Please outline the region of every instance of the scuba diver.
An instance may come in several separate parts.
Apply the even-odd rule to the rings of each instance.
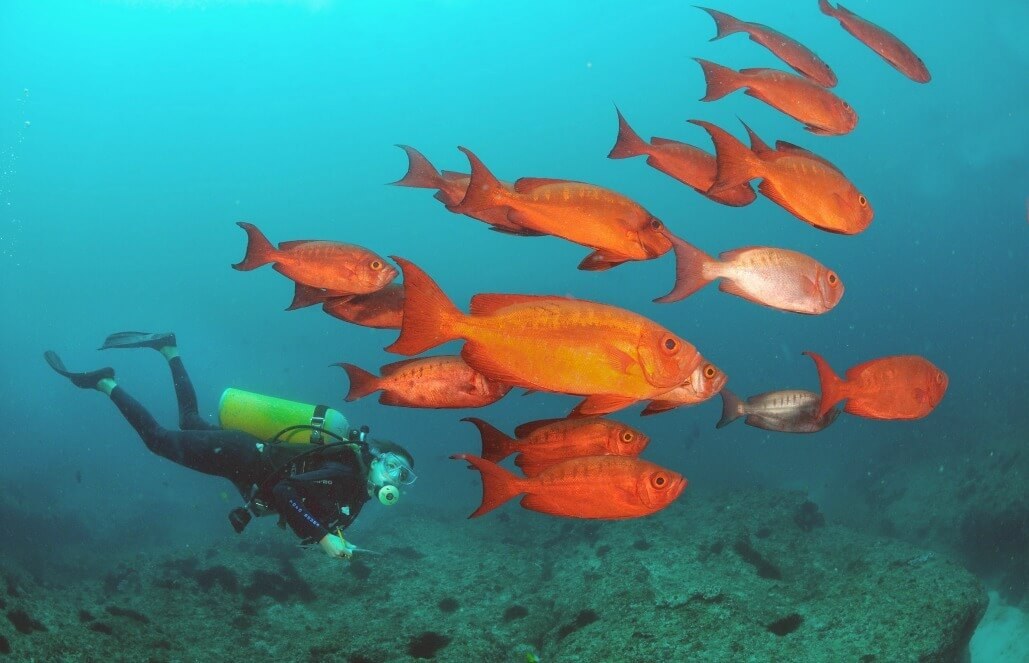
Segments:
[[[306,405],[232,389],[225,390],[219,408],[220,427],[209,423],[198,415],[197,398],[172,333],[123,332],[110,335],[99,349],[128,348],[150,348],[159,351],[169,363],[178,405],[180,431],[161,427],[151,414],[116,382],[112,367],[79,373],[69,372],[58,355],[50,350],[43,355],[50,367],[77,387],[105,392],[151,451],[178,464],[203,473],[226,478],[236,486],[246,503],[228,515],[235,530],[240,534],[254,515],[280,514],[279,526],[288,524],[305,545],[317,542],[330,557],[349,559],[357,548],[343,538],[343,532],[355,519],[371,496],[388,506],[399,500],[400,486],[414,483],[413,458],[406,449],[390,441],[368,439],[368,428],[351,429],[344,415],[323,405]]]

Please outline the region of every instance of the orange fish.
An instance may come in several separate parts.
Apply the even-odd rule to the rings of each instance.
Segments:
[[[717,34],[710,41],[714,41],[735,33],[747,33],[751,40],[763,46],[799,73],[824,87],[834,87],[837,83],[837,79],[832,69],[813,52],[795,40],[773,29],[761,24],[742,21],[722,12],[702,7],[698,7],[709,14],[716,22]]]
[[[520,503],[523,508],[551,515],[574,518],[615,520],[647,516],[665,508],[681,494],[688,482],[682,475],[641,459],[622,456],[599,456],[570,459],[551,466],[532,477],[520,478],[494,463],[469,454],[455,454],[450,458],[466,461],[481,474],[483,485],[482,503],[469,517],[481,516],[520,494],[525,494]]]
[[[360,246],[328,241],[304,240],[281,242],[277,250],[255,225],[244,222],[237,222],[248,234],[248,245],[244,259],[231,267],[241,271],[248,271],[269,263],[273,263],[273,269],[294,281],[311,287],[324,289],[334,296],[343,296],[370,293],[381,289],[396,277],[398,272],[376,254]]]
[[[471,181],[464,199],[454,210],[465,214],[480,213],[484,210],[507,209],[507,220],[522,228],[557,237],[594,249],[579,265],[579,269],[594,271],[605,270],[630,260],[646,260],[661,256],[671,248],[664,224],[637,203],[622,195],[601,187],[574,181],[538,178],[521,178],[515,182],[513,192],[505,188],[472,152],[462,147],[471,165]]]
[[[848,103],[821,86],[802,77],[773,69],[755,68],[736,71],[706,60],[695,59],[703,68],[707,85],[706,95],[700,100],[711,101],[719,99],[741,88],[746,88],[745,94],[760,100],[804,124],[806,130],[819,135],[843,135],[853,130],[858,122],[858,116]]]
[[[405,145],[397,145],[406,152],[409,159],[409,168],[405,176],[393,184],[397,186],[438,189],[434,197],[443,203],[449,211],[457,213],[455,209],[464,198],[470,179],[470,175],[448,171],[439,172],[426,157],[412,147]],[[493,230],[510,234],[534,236],[543,234],[523,228],[507,220],[507,209],[486,209],[466,216],[491,224]],[[513,190],[513,185],[501,181],[501,186],[509,190]]]
[[[472,369],[459,356],[440,356],[404,360],[381,367],[382,377],[378,377],[352,364],[346,363],[336,364],[345,370],[350,380],[350,390],[346,397],[347,402],[362,398],[376,391],[382,391],[378,401],[385,405],[419,408],[445,409],[482,407],[494,403],[510,391],[510,386],[489,379]]]
[[[720,280],[719,289],[752,302],[780,310],[813,315],[821,314],[833,309],[843,296],[844,286],[838,275],[809,256],[791,250],[766,247],[747,247],[721,253],[717,260],[684,241],[674,238],[677,270],[675,287],[670,293],[655,300],[662,303],[677,301],[689,296],[715,280]]]
[[[710,123],[697,120],[690,121],[708,130],[715,144],[718,166],[718,177],[711,190],[716,191],[733,187],[756,178],[761,178],[760,192],[798,218],[816,227],[835,233],[854,234],[861,232],[871,223],[874,213],[868,200],[832,163],[807,150],[783,141],[778,141],[774,150],[768,146],[745,124],[753,146],[749,149],[724,130]]]
[[[690,145],[669,139],[654,137],[649,144],[641,139],[632,129],[616,107],[619,124],[619,133],[615,144],[608,156],[613,159],[620,159],[643,155],[647,156],[647,164],[677,180],[715,201],[730,206],[745,206],[754,201],[756,195],[749,185],[745,184],[713,194],[706,193],[715,180],[717,169],[715,158],[706,152]]]
[[[296,282],[294,299],[286,310],[293,310],[320,303],[324,312],[338,319],[365,327],[378,328],[400,329],[402,319],[404,295],[403,284],[393,282],[377,291],[368,294],[349,297],[336,297],[321,289],[309,287]]]
[[[812,358],[816,364],[822,392],[818,414],[821,418],[836,404],[845,399],[844,412],[868,418],[893,420],[918,419],[927,416],[942,400],[948,385],[948,376],[927,360],[919,356],[905,355],[874,359],[849,369],[842,381],[820,355],[809,351],[804,353]]]
[[[678,407],[696,405],[709,399],[721,392],[728,379],[727,375],[713,364],[705,362],[694,371],[690,378],[686,380],[683,384],[651,401],[641,413],[642,417],[664,412]]]
[[[386,350],[412,356],[446,342],[465,339],[461,355],[471,367],[489,377],[508,384],[534,390],[588,396],[575,410],[575,415],[597,415],[611,412],[666,392],[681,383],[701,361],[696,348],[645,317],[617,307],[564,297],[508,294],[477,294],[471,300],[471,315],[462,314],[424,271],[403,258],[395,258],[404,272],[405,298],[401,336]]]
[[[555,419],[535,421],[520,425],[515,432],[517,439],[512,439],[496,428],[481,419],[470,417],[461,420],[473,423],[480,432],[482,444],[482,457],[488,461],[498,463],[513,453],[518,453],[515,463],[528,476],[534,476],[550,466],[568,459],[586,456],[614,455],[636,457],[646,448],[650,438],[634,428],[616,421],[595,417],[575,419]]]
[[[897,70],[915,82],[928,83],[931,79],[931,75],[923,61],[904,43],[888,31],[862,18],[838,4],[836,10],[825,0],[819,0],[819,7],[824,14],[838,19],[843,28],[879,55]]]

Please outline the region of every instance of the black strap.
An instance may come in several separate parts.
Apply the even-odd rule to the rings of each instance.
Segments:
[[[315,427],[311,430],[310,439],[311,444],[324,444],[324,439],[322,433],[322,429],[324,428],[325,416],[328,410],[328,406],[319,404],[315,406],[310,423]]]

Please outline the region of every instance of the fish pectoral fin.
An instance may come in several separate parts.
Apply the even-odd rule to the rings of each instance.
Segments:
[[[637,358],[622,350],[616,347],[609,347],[604,349],[605,354],[611,363],[621,372],[627,372],[630,367],[638,363]]]
[[[644,409],[641,413],[641,416],[648,416],[668,411],[681,406],[683,404],[673,401],[652,400]]]
[[[594,416],[606,414],[626,408],[636,402],[635,398],[617,395],[597,394],[586,397],[578,406],[577,404],[568,417],[575,417]]]
[[[466,342],[461,352],[462,359],[475,370],[490,379],[510,385],[536,389],[536,386],[528,383],[505,366],[494,360],[488,353],[483,346],[470,342]]]
[[[781,193],[770,183],[768,179],[764,179],[761,183],[758,188],[761,193],[774,202],[798,218],[814,225],[813,222],[807,219],[799,213],[789,201],[783,197]]]
[[[578,269],[585,271],[604,271],[617,266],[627,261],[629,259],[619,256],[605,253],[599,250],[591,253],[584,258],[579,264]]]
[[[517,236],[532,237],[544,236],[545,233],[521,227],[506,227],[494,225],[490,225],[489,229],[495,232]]]
[[[813,125],[807,124],[803,128],[813,134],[823,136],[831,136],[840,135],[836,132],[833,132]]]

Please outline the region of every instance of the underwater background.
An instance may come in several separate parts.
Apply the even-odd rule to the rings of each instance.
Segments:
[[[0,385],[5,441],[0,448],[0,569],[8,574],[8,612],[35,587],[33,618],[48,630],[27,634],[10,615],[0,626],[11,656],[91,660],[87,643],[46,654],[45,637],[85,643],[105,636],[50,613],[68,592],[99,585],[117,568],[244,548],[247,536],[293,545],[293,535],[262,521],[239,538],[224,518],[237,501],[228,482],[192,472],[151,454],[103,395],[75,390],[45,367],[42,352],[56,349],[73,371],[114,365],[120,384],[170,427],[177,416],[168,371],[152,352],[96,353],[106,334],[123,330],[174,331],[205,415],[215,421],[218,395],[229,386],[332,407],[414,452],[419,479],[395,509],[418,526],[417,554],[461,554],[454,538],[484,535],[474,560],[451,560],[459,567],[504,562],[511,551],[487,538],[553,527],[549,554],[558,557],[580,545],[580,531],[512,504],[477,520],[464,521],[481,497],[478,476],[447,456],[480,450],[478,433],[460,417],[475,415],[508,432],[524,421],[563,416],[576,401],[570,396],[515,393],[477,412],[388,408],[369,398],[346,404],[347,376],[332,363],[351,362],[371,370],[400,358],[384,351],[397,332],[349,326],[313,308],[287,312],[292,285],[270,269],[234,272],[247,244],[235,221],[251,221],[274,241],[315,238],[353,243],[419,264],[462,309],[480,291],[569,295],[635,310],[686,338],[729,375],[729,388],[741,396],[787,387],[818,390],[816,372],[802,350],[818,351],[840,372],[870,358],[895,354],[922,354],[950,375],[949,393],[923,421],[883,422],[845,415],[820,434],[788,436],[736,424],[718,431],[719,400],[641,420],[638,406],[613,415],[652,436],[645,458],[686,475],[691,484],[665,520],[690,510],[689,500],[754,490],[801,491],[836,526],[866,541],[899,539],[972,572],[990,594],[990,609],[972,646],[972,661],[1027,660],[1029,598],[1029,498],[1026,494],[1029,432],[1029,224],[1028,8],[1023,2],[849,2],[847,7],[891,30],[917,51],[934,75],[930,85],[912,84],[819,12],[816,2],[722,1],[717,9],[771,26],[803,42],[831,65],[861,120],[853,133],[828,139],[805,133],[797,122],[740,93],[706,104],[698,56],[733,67],[785,67],[770,53],[738,34],[716,42],[710,16],[682,2],[190,2],[7,0],[0,4],[0,299],[4,312]],[[780,313],[707,288],[680,303],[654,304],[675,279],[671,255],[598,273],[576,271],[585,249],[556,238],[512,238],[445,210],[427,191],[387,186],[407,171],[400,143],[415,146],[439,168],[467,172],[458,144],[473,149],[499,178],[558,177],[607,186],[641,203],[678,235],[712,254],[745,245],[782,246],[809,254],[840,272],[848,290],[837,309],[816,318]],[[607,160],[617,132],[615,103],[639,135],[669,137],[710,150],[709,138],[686,119],[707,119],[741,137],[738,115],[766,139],[795,142],[835,162],[872,202],[877,218],[860,236],[831,235],[802,224],[763,197],[744,209],[719,206],[637,160]],[[353,528],[353,539],[385,554],[364,559],[388,585],[393,512],[371,504]],[[299,578],[332,594],[340,565],[307,551],[292,563]],[[385,659],[363,653],[367,660],[406,660],[409,633],[377,629]],[[473,615],[463,612],[429,628],[454,642]],[[708,533],[686,529],[669,546],[693,549]],[[533,584],[539,597],[567,594],[558,577]],[[397,592],[450,581],[425,575],[404,580]],[[169,635],[171,659],[203,660]],[[350,620],[374,619],[370,606],[340,606]],[[497,589],[472,586],[459,599],[469,606]],[[132,602],[163,620],[145,587]],[[634,521],[632,532],[658,532],[665,519]],[[434,654],[439,660],[466,660],[453,643]],[[709,650],[695,660],[734,660],[732,653]],[[249,557],[225,565],[246,578]],[[542,634],[534,645],[545,660],[552,641]],[[122,643],[125,661],[142,656]],[[317,623],[321,602],[306,608]]]

